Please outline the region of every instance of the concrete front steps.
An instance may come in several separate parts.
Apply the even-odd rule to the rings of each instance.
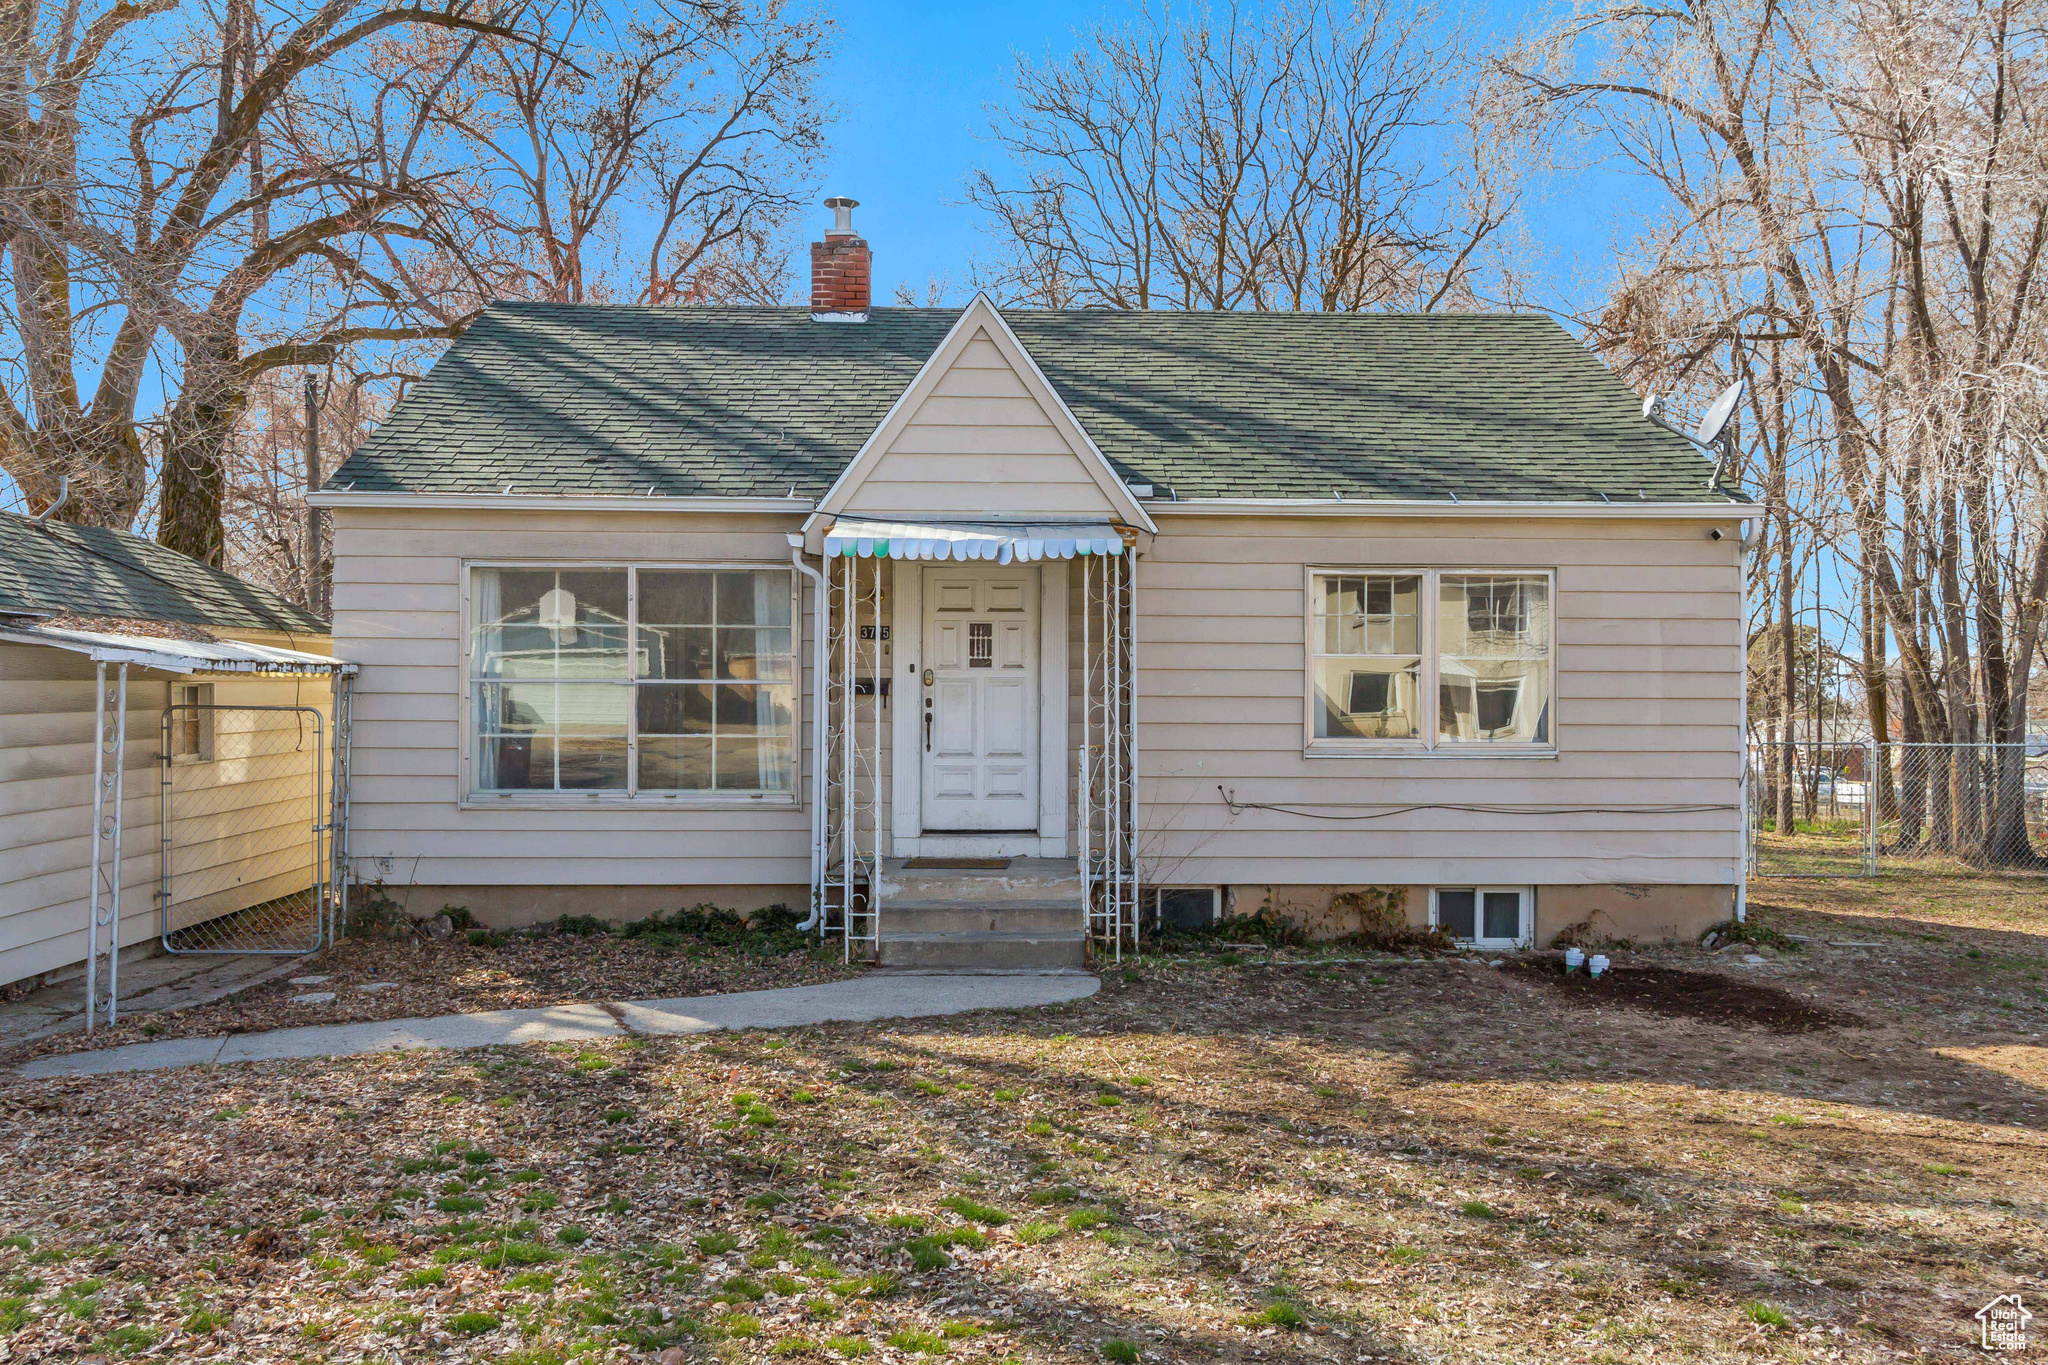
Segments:
[[[876,890],[880,913],[879,959],[882,966],[966,970],[1079,968],[1086,962],[1079,873],[1072,860],[1015,857],[1006,869],[911,869],[900,859],[885,860]]]

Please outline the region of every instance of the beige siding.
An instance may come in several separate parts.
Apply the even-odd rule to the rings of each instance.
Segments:
[[[1140,847],[1154,883],[1365,884],[1733,883],[1739,874],[1738,727],[1742,690],[1738,552],[1733,535],[1714,543],[1698,523],[1360,518],[1355,521],[1176,517],[1165,511],[1151,553],[1139,562]],[[1310,757],[1304,753],[1305,571],[1310,566],[1542,568],[1556,571],[1556,757]],[[1229,811],[1219,786],[1241,803],[1331,803],[1325,814],[1366,814],[1368,802],[1436,806],[1510,804],[1553,808],[1546,814],[1498,814],[1428,808],[1364,821],[1321,820],[1270,810]],[[1709,805],[1713,810],[1663,814],[1617,813],[1612,806]]]
[[[1692,522],[1177,518],[1169,512],[1139,570],[1140,839],[1149,881],[1278,886],[1481,882],[1542,885],[1727,884],[1736,879],[1739,825],[1736,746],[1741,693],[1737,548]],[[807,878],[809,810],[799,805],[464,802],[462,786],[461,566],[466,559],[560,562],[785,562],[794,516],[356,511],[337,513],[336,650],[362,663],[357,705],[353,849],[361,876],[385,875],[394,886],[799,887]],[[1304,753],[1304,574],[1309,565],[1542,568],[1557,574],[1555,758],[1311,757]],[[1352,824],[1225,807],[1218,786],[1249,803],[1405,803],[1435,807]],[[805,741],[798,795],[808,799],[811,613],[807,583],[798,631]],[[1071,741],[1079,743],[1080,575],[1070,575]],[[1505,803],[1547,808],[1522,815],[1441,809]],[[1666,813],[1618,812],[1613,807],[1684,804],[1712,809]],[[888,794],[889,726],[884,724],[882,790]],[[873,702],[858,707],[865,744]]]
[[[1031,512],[1052,515],[1101,515],[1112,510],[1107,496],[985,332],[977,334],[916,409],[849,500],[847,511],[882,517],[943,513]]]
[[[0,644],[0,985],[79,964],[86,957],[95,709],[94,664],[78,655],[35,645]],[[307,885],[303,864],[286,867],[237,859],[233,854],[276,842],[263,833],[279,825],[310,824],[309,792],[286,793],[258,784],[225,794],[214,812],[179,820],[177,834],[203,856],[207,914],[225,913]],[[123,812],[122,941],[125,949],[154,943],[160,929],[154,899],[159,883],[159,754],[161,718],[172,676],[138,669],[131,671]],[[312,705],[330,713],[326,682],[219,677],[190,679],[214,685],[217,705]],[[327,642],[301,638],[294,647],[321,652]]]
[[[462,568],[470,560],[576,564],[737,563],[786,568],[791,558],[785,537],[802,519],[783,515],[707,517],[666,514],[337,510],[334,599],[336,651],[360,664],[354,725],[351,851],[359,878],[384,878],[392,887],[805,885],[809,875],[808,810],[792,803],[700,804],[679,800],[574,798],[537,806],[525,797],[465,799]],[[811,597],[806,579],[796,634],[802,668],[797,712],[808,720]],[[798,764],[799,801],[808,794],[809,753]]]

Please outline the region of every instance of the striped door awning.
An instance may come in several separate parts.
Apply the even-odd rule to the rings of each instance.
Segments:
[[[826,557],[864,557],[917,560],[988,560],[1006,564],[1093,555],[1121,555],[1126,547],[1120,530],[1107,523],[1042,524],[908,523],[841,519],[827,531],[824,544]]]

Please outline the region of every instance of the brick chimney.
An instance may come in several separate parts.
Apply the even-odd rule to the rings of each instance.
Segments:
[[[824,206],[834,211],[834,226],[826,231],[824,240],[811,245],[812,319],[821,322],[865,322],[869,317],[871,284],[871,253],[867,242],[855,234],[852,225],[852,210],[859,202],[842,196],[825,199]]]

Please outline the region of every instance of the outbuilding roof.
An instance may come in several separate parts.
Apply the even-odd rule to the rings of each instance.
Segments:
[[[28,517],[0,511],[0,616],[119,618],[187,623],[216,629],[326,634],[328,627],[322,619],[272,592],[144,538],[122,531],[50,521],[38,526]]]
[[[1180,498],[1333,498],[1388,500],[1727,503],[1733,492],[1708,488],[1712,463],[1691,443],[1643,418],[1635,394],[1549,317],[1536,314],[1370,314],[1004,310],[1003,316],[1086,431],[1125,479]],[[817,498],[832,484],[960,315],[960,309],[880,308],[864,323],[817,323],[804,308],[675,308],[506,303],[490,307],[327,483],[331,491]]]

